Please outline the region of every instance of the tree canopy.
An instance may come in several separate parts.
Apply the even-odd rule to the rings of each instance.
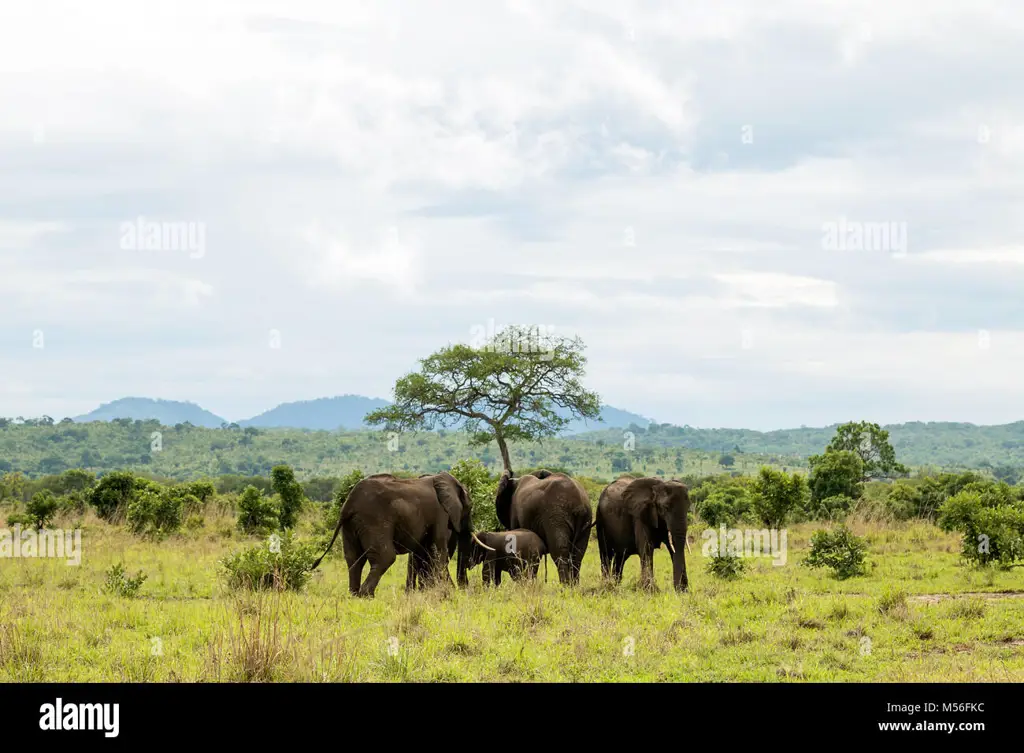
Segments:
[[[420,370],[400,378],[395,385],[393,405],[368,413],[365,422],[394,431],[432,430],[436,428],[461,427],[470,434],[472,445],[481,446],[493,440],[497,443],[505,470],[512,472],[508,443],[554,436],[575,418],[598,419],[600,414],[599,396],[583,387],[581,380],[585,372],[584,345],[580,339],[547,335],[530,328],[511,326],[501,330],[479,347],[462,344],[450,345],[422,360]]]

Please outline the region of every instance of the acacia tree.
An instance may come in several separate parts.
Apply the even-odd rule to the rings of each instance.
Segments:
[[[599,419],[600,396],[582,387],[581,380],[585,371],[584,345],[580,339],[551,336],[526,327],[510,326],[501,330],[479,347],[457,344],[443,348],[420,362],[420,370],[400,378],[395,385],[393,405],[368,413],[364,421],[391,431],[429,430],[459,426],[469,433],[471,446],[483,446],[493,440],[497,443],[505,471],[512,472],[508,443],[522,440],[533,440],[554,436],[574,419],[584,418]]]
[[[838,427],[836,434],[825,450],[855,452],[863,461],[863,473],[865,479],[875,476],[884,476],[907,473],[907,468],[896,461],[895,451],[889,441],[889,432],[881,428],[878,423],[860,422],[849,422]]]

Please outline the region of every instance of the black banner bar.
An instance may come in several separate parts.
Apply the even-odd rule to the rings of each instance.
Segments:
[[[642,735],[652,743],[677,729],[689,741],[699,738],[703,729],[712,739],[744,746],[755,740],[767,745],[823,738],[838,742],[885,741],[901,744],[968,746],[1020,741],[1021,687],[1013,684],[681,684],[362,684],[46,684],[0,685],[4,740],[117,748],[151,744],[290,744],[317,739],[350,739],[349,732],[384,736],[389,748],[446,740],[462,732],[487,736],[490,730],[543,735],[546,748],[560,738],[572,744],[610,744],[617,733],[629,737],[646,728],[653,737]]]

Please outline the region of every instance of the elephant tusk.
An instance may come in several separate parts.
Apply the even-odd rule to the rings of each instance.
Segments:
[[[477,544],[483,548],[493,552],[497,550],[485,544],[477,537],[475,533],[472,533],[471,535],[473,539]]]
[[[675,548],[673,542],[673,537],[670,531],[668,534],[668,540],[667,544],[670,552],[674,557],[675,554]]]
[[[692,554],[692,552],[687,538],[685,541],[685,544],[687,551],[688,552]]]

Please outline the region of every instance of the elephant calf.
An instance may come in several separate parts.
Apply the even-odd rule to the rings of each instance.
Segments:
[[[510,531],[500,532],[483,532],[474,534],[474,541],[469,560],[470,568],[483,563],[483,583],[488,586],[493,580],[494,585],[500,585],[502,572],[508,572],[514,581],[524,578],[535,579],[537,574],[541,560],[546,555],[548,550],[539,536],[531,531],[522,528]]]

